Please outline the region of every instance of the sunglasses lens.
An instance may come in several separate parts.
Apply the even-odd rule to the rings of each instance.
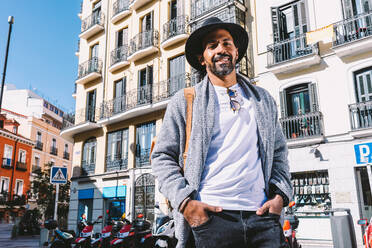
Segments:
[[[238,102],[235,100],[231,100],[230,103],[231,107],[233,110],[234,111],[238,111],[240,109],[240,105],[239,102]]]

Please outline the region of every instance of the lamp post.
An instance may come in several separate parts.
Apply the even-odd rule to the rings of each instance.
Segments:
[[[14,22],[14,18],[13,16],[9,16],[8,19],[9,27],[7,43],[5,56],[5,60],[4,65],[2,79],[1,89],[0,98],[0,112],[1,114],[2,101],[3,97],[4,87],[6,72],[7,67],[8,53],[9,49],[10,39],[12,28],[12,26]]]

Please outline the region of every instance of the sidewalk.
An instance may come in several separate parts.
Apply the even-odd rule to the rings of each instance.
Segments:
[[[35,248],[39,247],[39,235],[29,236],[20,236],[14,239],[11,239],[11,233],[13,225],[14,224],[0,224],[0,247],[15,248]]]

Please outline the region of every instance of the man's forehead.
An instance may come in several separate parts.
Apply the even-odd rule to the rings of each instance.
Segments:
[[[230,33],[230,32],[225,29],[220,29],[220,28],[212,31],[203,39],[203,43],[205,44],[212,41],[219,39],[228,39],[233,40],[233,38]]]

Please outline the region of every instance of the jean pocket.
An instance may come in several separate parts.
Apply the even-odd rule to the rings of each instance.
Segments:
[[[214,216],[212,215],[210,215],[207,221],[197,226],[193,227],[190,228],[194,231],[198,231],[208,227],[210,223],[211,223]]]

